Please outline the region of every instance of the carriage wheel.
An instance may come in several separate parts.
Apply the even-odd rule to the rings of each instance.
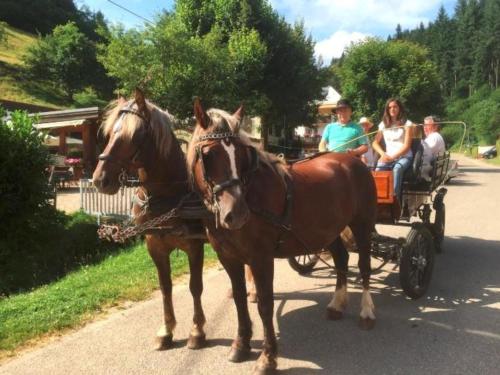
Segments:
[[[307,255],[302,255],[294,257],[288,257],[288,261],[292,269],[293,269],[301,275],[310,273],[319,260],[319,255],[315,254],[305,254]]]
[[[432,225],[432,231],[434,238],[434,244],[436,253],[442,253],[442,244],[444,239],[445,227],[445,204],[443,203],[436,209],[434,222]]]
[[[400,281],[402,288],[406,295],[413,299],[417,299],[424,295],[430,283],[434,262],[434,250],[433,237],[429,230],[424,225],[419,223],[413,226],[407,237],[406,243],[402,250],[400,262]]]

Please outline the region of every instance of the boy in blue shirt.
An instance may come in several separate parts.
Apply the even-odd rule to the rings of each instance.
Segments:
[[[324,151],[345,152],[359,157],[368,151],[368,140],[362,129],[358,124],[351,121],[352,107],[349,101],[345,99],[340,99],[337,103],[335,111],[339,121],[327,125],[324,130],[319,146],[319,151]]]

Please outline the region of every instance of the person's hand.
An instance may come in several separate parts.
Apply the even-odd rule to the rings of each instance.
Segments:
[[[385,163],[389,163],[395,161],[393,160],[395,159],[390,156],[384,153],[384,154],[381,156],[380,161]]]

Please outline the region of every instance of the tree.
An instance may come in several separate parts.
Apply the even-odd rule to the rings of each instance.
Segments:
[[[133,86],[149,77],[147,88],[152,99],[167,107],[177,115],[183,117],[192,115],[192,99],[195,95],[203,98],[210,105],[231,109],[244,101],[249,114],[257,114],[263,117],[263,136],[267,136],[266,128],[270,123],[281,127],[285,121],[291,127],[307,119],[312,100],[319,97],[322,84],[318,68],[314,59],[314,42],[306,34],[302,24],[290,25],[271,8],[266,0],[213,0],[207,1],[177,0],[174,13],[161,15],[156,24],[143,32],[114,29],[109,38],[109,47],[101,48],[99,57],[111,76],[116,77],[122,90],[130,90]]]
[[[386,100],[391,97],[400,97],[408,108],[412,117],[417,121],[430,113],[440,113],[441,98],[440,94],[438,73],[435,65],[428,57],[428,51],[419,45],[405,41],[393,41],[385,42],[378,39],[368,39],[368,40],[355,44],[348,48],[342,63],[338,68],[338,73],[341,79],[341,88],[344,95],[353,101],[357,114],[380,118]]]
[[[71,22],[65,25],[58,26],[54,29],[53,33],[45,37],[39,39],[37,43],[30,47],[24,57],[24,61],[28,72],[31,76],[37,79],[50,81],[65,92],[70,100],[75,92],[82,89],[94,79],[98,68],[97,65],[95,47],[79,30],[75,23]]]
[[[77,8],[72,0],[39,0],[35,1],[29,0],[2,0],[2,4],[0,8],[1,15],[1,19],[10,25],[32,33],[40,33],[43,35],[49,34],[55,26],[66,23],[70,21],[76,21],[77,15]]]
[[[7,37],[6,24],[5,22],[1,22],[0,20],[0,45],[6,42],[7,41]]]
[[[455,79],[455,88],[458,95],[464,97],[472,95],[474,86],[473,76],[474,54],[479,41],[477,32],[481,14],[479,3],[475,0],[459,0],[455,9],[455,15],[457,27],[456,30],[456,49],[454,69]]]

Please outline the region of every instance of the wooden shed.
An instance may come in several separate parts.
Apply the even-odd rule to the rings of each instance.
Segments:
[[[34,127],[39,130],[45,131],[53,137],[58,137],[57,155],[68,156],[68,138],[81,140],[83,165],[84,170],[87,175],[91,175],[97,164],[97,131],[102,119],[102,111],[97,107],[91,107],[89,108],[84,108],[45,112],[41,112],[35,115],[37,119]]]

